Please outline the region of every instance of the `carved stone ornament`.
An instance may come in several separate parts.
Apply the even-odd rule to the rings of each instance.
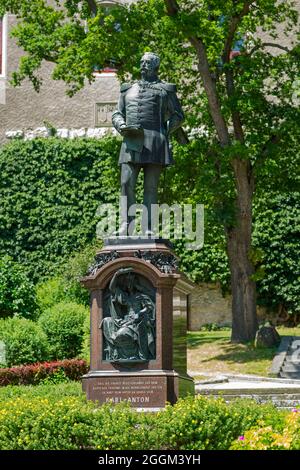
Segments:
[[[138,258],[142,259],[152,264],[162,272],[166,274],[176,272],[178,269],[178,263],[176,258],[173,254],[169,253],[160,252],[144,251],[139,250],[135,252],[134,256]]]
[[[119,258],[119,254],[115,250],[109,253],[100,253],[95,256],[95,259],[93,264],[88,268],[88,272],[87,275],[95,275],[98,270],[103,266],[109,262]]]

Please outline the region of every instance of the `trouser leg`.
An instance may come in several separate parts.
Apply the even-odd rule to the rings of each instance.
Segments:
[[[121,226],[119,232],[120,235],[128,235],[127,231],[128,225],[134,220],[134,216],[128,216],[128,211],[131,206],[136,203],[136,193],[135,189],[138,176],[141,167],[139,165],[127,163],[121,163],[121,194],[122,198],[121,205]]]
[[[152,164],[144,165],[144,206],[146,207],[147,211],[143,219],[143,230],[151,231],[152,204],[158,204],[158,188],[159,180],[162,169],[161,165]]]

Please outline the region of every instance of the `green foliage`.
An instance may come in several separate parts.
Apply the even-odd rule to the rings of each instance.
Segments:
[[[166,410],[160,413],[158,417],[158,423],[159,429],[156,428],[156,432],[157,440],[155,448],[165,448],[177,450],[223,450],[228,449],[232,441],[244,430],[248,429],[259,421],[266,422],[279,422],[283,421],[272,405],[258,405],[252,402],[244,402],[241,400],[228,405],[221,399],[216,400],[198,396],[196,398],[190,397],[179,400],[173,407],[169,406]]]
[[[62,267],[61,272],[62,280],[64,287],[64,295],[65,300],[72,301],[86,305],[89,305],[89,294],[88,290],[82,287],[80,283],[80,279],[87,274],[89,268],[93,263],[95,257],[96,251],[102,247],[102,240],[95,240],[90,244],[88,244],[82,249],[72,253],[70,257]],[[118,192],[118,185],[116,188],[116,192]]]
[[[43,385],[55,385],[64,383],[69,382],[69,380],[64,371],[62,368],[57,368],[52,374],[45,378],[40,382],[42,386]]]
[[[87,244],[82,250],[72,253],[69,258],[58,271],[58,275],[38,283],[36,287],[36,296],[38,305],[41,311],[43,311],[56,304],[62,302],[74,302],[80,304],[89,305],[89,292],[85,288],[81,287],[80,280],[87,272],[88,268],[92,263],[94,259],[96,251],[100,246],[101,242],[97,240],[91,244]]]
[[[46,334],[48,339],[51,359],[57,359],[74,358],[80,354],[82,347],[84,324],[85,319],[88,314],[88,309],[83,305],[77,304],[73,302],[61,302],[44,311],[39,318],[39,324]]]
[[[14,315],[34,319],[37,313],[37,309],[38,309],[35,296],[35,289],[33,284],[29,279],[22,265],[14,262],[12,258],[8,256],[3,256],[0,260],[0,317],[5,317]]]
[[[82,376],[87,373],[88,369],[87,363],[81,359],[66,359],[61,361],[47,362],[41,362],[7,368],[7,367],[0,368],[0,386],[21,385],[36,385],[46,380],[46,383],[56,383],[65,382],[67,379],[81,381]]]
[[[33,398],[47,398],[51,400],[58,400],[64,397],[69,396],[74,396],[82,399],[83,403],[85,400],[85,396],[82,391],[82,386],[81,382],[69,381],[64,383],[59,384],[55,384],[24,385],[9,385],[4,387],[0,387],[0,401],[3,402],[7,401],[11,399],[16,399],[17,397],[30,399]]]
[[[99,141],[82,139],[76,139],[72,141],[54,139],[39,139],[28,142],[16,141],[0,148],[0,170],[1,174],[0,193],[1,202],[0,223],[0,254],[8,254],[20,263],[34,281],[40,280],[41,276],[48,277],[56,273],[66,262],[74,251],[78,251],[95,239],[98,218],[96,211],[99,205],[104,202],[116,204],[118,193],[118,170],[117,157],[119,150],[119,141],[115,138],[106,138]]]
[[[38,283],[36,287],[36,297],[38,305],[41,311],[48,309],[58,303],[63,301],[65,296],[63,280],[61,277],[54,277],[45,281]]]
[[[56,386],[50,385],[30,388],[27,394],[23,388],[8,387],[5,391],[0,390],[0,396],[4,398],[0,403],[0,449],[55,450],[85,449],[106,450],[134,450],[138,449],[177,450],[228,449],[238,437],[255,425],[272,426],[280,432],[283,428],[285,413],[277,410],[272,405],[259,405],[254,402],[242,400],[227,406],[223,400],[216,400],[203,397],[181,399],[175,406],[167,406],[166,410],[158,413],[144,413],[136,412],[124,403],[114,406],[107,404],[97,408],[93,402],[86,402],[82,395],[78,396],[80,390],[72,384],[60,384]]]
[[[5,346],[6,364],[8,367],[16,365],[34,363],[48,359],[49,349],[47,337],[39,325],[33,321],[22,318],[14,317],[0,320],[0,340],[4,342]]]
[[[231,330],[231,327],[229,326],[222,326],[216,323],[206,323],[200,327],[199,331],[227,331]]]
[[[295,408],[286,416],[284,426],[280,429],[271,425],[267,426],[262,423],[258,426],[245,432],[245,435],[239,437],[239,439],[232,444],[231,449],[234,450],[299,450],[300,446],[299,432],[300,430],[300,416],[299,409]]]
[[[259,249],[259,256],[255,263],[257,263],[259,302],[263,305],[270,307],[274,309],[279,305],[283,306],[291,315],[300,315],[300,273],[299,250],[300,222],[300,194],[297,192],[287,194],[269,194],[257,202],[255,222],[254,239],[254,246]]]

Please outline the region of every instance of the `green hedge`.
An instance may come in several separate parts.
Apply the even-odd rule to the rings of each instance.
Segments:
[[[93,402],[87,402],[74,391],[74,396],[64,396],[62,383],[59,387],[61,398],[53,392],[53,386],[49,386],[49,395],[45,397],[45,386],[41,387],[41,397],[33,396],[31,392],[28,397],[22,395],[18,397],[10,392],[11,399],[0,402],[0,449],[62,450],[75,449],[122,450],[132,449],[179,450],[215,450],[228,449],[242,435],[254,426],[271,426],[279,432],[283,430],[285,413],[278,411],[271,405],[259,405],[253,402],[245,402],[239,401],[227,406],[224,401],[200,397],[181,400],[174,406],[168,406],[165,411],[157,413],[138,413],[125,404],[114,406],[107,404],[97,408]],[[70,385],[66,384],[70,393]]]
[[[246,431],[244,435],[240,436],[231,446],[231,450],[300,450],[300,408],[295,408],[286,416],[283,428],[279,429],[271,425],[266,426],[262,422],[258,428],[258,426]]]
[[[70,359],[68,360],[50,362],[38,363],[20,366],[16,366],[9,368],[0,368],[0,386],[21,385],[34,385],[42,383],[45,384],[57,384],[66,382],[70,380],[80,380],[84,374],[88,372],[88,365],[84,360],[76,359]]]
[[[52,138],[50,139],[37,139],[26,142],[16,140],[5,146],[0,147],[0,172],[1,176],[0,191],[1,206],[0,217],[0,254],[8,254],[25,266],[33,279],[37,281],[42,276],[49,276],[57,270],[73,251],[83,247],[95,237],[97,219],[96,210],[101,202],[117,202],[119,186],[119,171],[117,162],[120,143],[115,137],[98,140],[79,139],[67,140]]]
[[[39,324],[47,336],[49,347],[49,357],[54,360],[60,359],[73,358],[77,356],[81,353],[83,344],[84,325],[87,317],[89,317],[89,309],[83,305],[80,305],[73,302],[65,303],[66,302],[61,302],[44,311],[41,315],[38,321]]]
[[[38,323],[22,318],[14,317],[0,320],[0,340],[4,342],[5,346],[5,351],[6,361],[5,365],[9,367],[17,365],[28,364],[47,360],[49,357],[49,346],[46,335]]]

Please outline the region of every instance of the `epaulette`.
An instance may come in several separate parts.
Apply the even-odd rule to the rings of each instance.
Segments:
[[[132,87],[132,84],[130,83],[122,83],[120,87],[120,92],[124,92],[128,90],[128,89]]]
[[[168,92],[176,92],[176,85],[171,83],[161,82],[160,81],[160,86]]]

